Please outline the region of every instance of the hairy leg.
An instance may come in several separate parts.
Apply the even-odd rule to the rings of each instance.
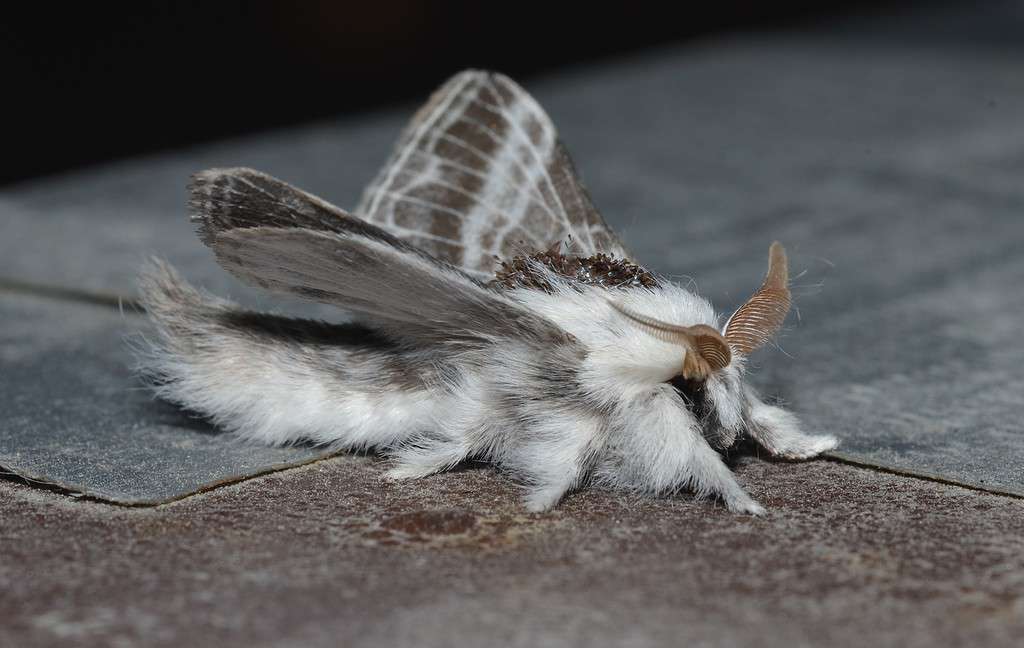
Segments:
[[[428,433],[414,439],[391,452],[396,465],[386,474],[391,479],[418,478],[446,470],[471,456],[480,457],[498,465],[520,478],[526,484],[525,505],[531,512],[551,509],[570,490],[579,485],[604,438],[605,421],[593,413],[573,408],[548,404],[514,411],[502,416],[489,405],[497,396],[487,381],[467,375],[437,410],[443,414]]]
[[[631,402],[623,404],[616,425],[615,435],[609,443],[611,460],[600,468],[599,480],[613,486],[659,494],[689,489],[699,497],[719,496],[731,511],[762,515],[764,509],[748,495],[736,481],[733,474],[703,437],[699,423],[670,386],[666,385]]]
[[[830,435],[810,435],[801,431],[799,422],[795,415],[779,407],[763,403],[753,392],[747,392],[750,405],[750,424],[749,433],[752,438],[773,455],[789,459],[807,459],[833,449],[838,446],[838,439]]]
[[[470,455],[470,449],[458,440],[425,437],[401,446],[390,454],[394,464],[387,472],[385,477],[392,480],[413,479],[424,477],[448,470],[465,460]]]
[[[508,452],[503,462],[525,477],[528,484],[524,503],[530,511],[543,511],[551,509],[571,490],[579,486],[605,439],[606,424],[599,416],[581,410],[547,411],[542,420],[533,424],[528,432],[529,441]]]

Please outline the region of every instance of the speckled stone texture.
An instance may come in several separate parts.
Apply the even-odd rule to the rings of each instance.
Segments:
[[[737,468],[741,481],[770,509],[767,517],[736,516],[715,505],[683,497],[651,501],[592,491],[575,494],[552,514],[524,515],[514,485],[488,468],[466,470],[411,483],[382,486],[383,465],[374,458],[340,457],[243,482],[152,509],[124,509],[0,481],[0,645],[295,646],[550,646],[1017,646],[1024,633],[1024,501],[824,461],[796,464],[746,460]]]

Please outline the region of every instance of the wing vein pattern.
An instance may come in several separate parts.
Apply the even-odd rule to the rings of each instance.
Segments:
[[[354,213],[481,280],[492,276],[498,260],[545,249],[557,241],[570,242],[573,253],[587,256],[601,252],[628,258],[628,252],[593,205],[577,175],[549,117],[525,91],[503,75],[470,70],[455,76],[434,94],[406,128],[391,158],[368,188]]]

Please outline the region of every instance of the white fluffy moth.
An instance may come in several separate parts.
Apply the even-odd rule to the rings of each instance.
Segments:
[[[142,362],[158,396],[201,414],[249,441],[276,445],[305,442],[345,449],[371,449],[389,457],[391,479],[419,478],[476,458],[495,464],[523,484],[526,508],[538,512],[555,506],[568,491],[589,483],[653,495],[689,491],[700,497],[719,497],[731,511],[759,514],[764,510],[739,484],[719,453],[747,437],[773,456],[806,459],[836,446],[834,437],[805,435],[793,414],[762,401],[744,379],[746,357],[777,333],[790,307],[786,253],[778,242],[770,245],[767,276],[746,303],[721,325],[709,301],[639,266],[590,201],[548,116],[524,90],[503,75],[469,70],[450,79],[411,120],[392,155],[352,214],[263,173],[243,168],[205,170],[195,175],[190,188],[190,216],[221,266],[247,284],[336,306],[355,317],[349,324],[330,324],[252,312],[193,288],[166,264],[155,262],[140,279],[143,302],[158,332]]]

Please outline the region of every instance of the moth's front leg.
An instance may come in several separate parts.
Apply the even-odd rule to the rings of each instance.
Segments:
[[[829,435],[810,435],[801,431],[798,419],[791,413],[779,407],[764,403],[752,392],[748,390],[749,412],[750,425],[748,431],[753,439],[773,455],[788,459],[807,459],[833,449],[839,444],[837,437]]]
[[[565,410],[549,409],[533,419],[523,431],[521,440],[509,450],[501,461],[504,466],[521,475],[527,484],[525,503],[528,510],[538,512],[551,509],[571,490],[579,486],[605,439],[607,425],[601,416],[571,407]]]
[[[623,404],[615,435],[609,442],[607,461],[600,469],[601,481],[629,489],[661,494],[690,489],[699,497],[719,496],[731,511],[761,515],[765,510],[744,491],[718,453],[714,451],[704,438],[698,420],[669,385],[662,385],[652,392]]]
[[[446,470],[470,456],[480,456],[495,462],[522,479],[526,487],[524,502],[527,509],[534,512],[549,510],[557,504],[567,492],[579,485],[603,437],[604,425],[599,419],[582,413],[546,412],[541,420],[533,419],[530,423],[496,420],[488,424],[478,420],[467,426],[444,426],[448,436],[419,439],[396,450],[392,455],[395,465],[387,474],[388,479],[418,478]]]

